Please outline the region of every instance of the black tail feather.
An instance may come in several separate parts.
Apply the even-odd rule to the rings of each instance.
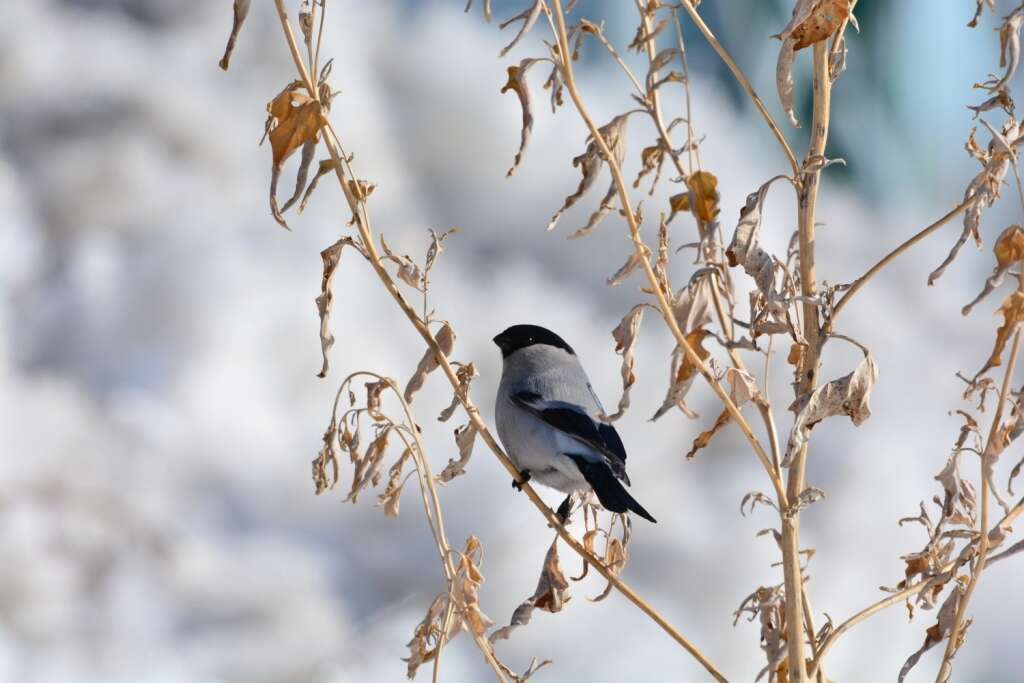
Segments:
[[[582,456],[574,454],[566,454],[574,461],[586,480],[594,490],[602,506],[613,512],[621,513],[629,510],[653,523],[657,522],[629,493],[615,476],[607,463],[590,461]]]

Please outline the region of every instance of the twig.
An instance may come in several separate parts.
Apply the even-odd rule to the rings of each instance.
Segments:
[[[913,246],[941,228],[965,210],[976,199],[972,198],[962,202],[936,221],[923,229],[888,253],[863,275],[856,279],[850,287],[835,305],[832,315],[833,319],[846,305],[849,300],[882,269]]]

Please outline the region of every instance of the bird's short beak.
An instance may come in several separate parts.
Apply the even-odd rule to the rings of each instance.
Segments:
[[[506,350],[507,340],[503,333],[497,335],[493,338],[493,342],[502,350]]]

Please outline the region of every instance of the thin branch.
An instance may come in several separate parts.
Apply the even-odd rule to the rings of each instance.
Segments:
[[[856,279],[850,287],[835,305],[832,315],[833,319],[845,306],[849,300],[855,294],[879,272],[894,260],[919,242],[923,240],[947,224],[965,210],[976,199],[972,198],[960,203],[946,214],[895,248],[880,260],[863,275]]]
[[[769,112],[761,99],[754,90],[749,81],[735,62],[710,30],[698,13],[691,0],[681,0],[681,6],[688,14],[711,46],[731,71],[741,87],[748,95],[759,111],[779,143],[791,166],[794,176],[798,175],[800,171],[799,165],[794,154],[781,130]]]

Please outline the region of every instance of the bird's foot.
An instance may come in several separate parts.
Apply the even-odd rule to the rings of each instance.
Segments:
[[[527,483],[531,480],[531,474],[529,470],[523,469],[521,472],[521,480],[512,480],[512,487],[518,491],[522,491],[522,486]]]

